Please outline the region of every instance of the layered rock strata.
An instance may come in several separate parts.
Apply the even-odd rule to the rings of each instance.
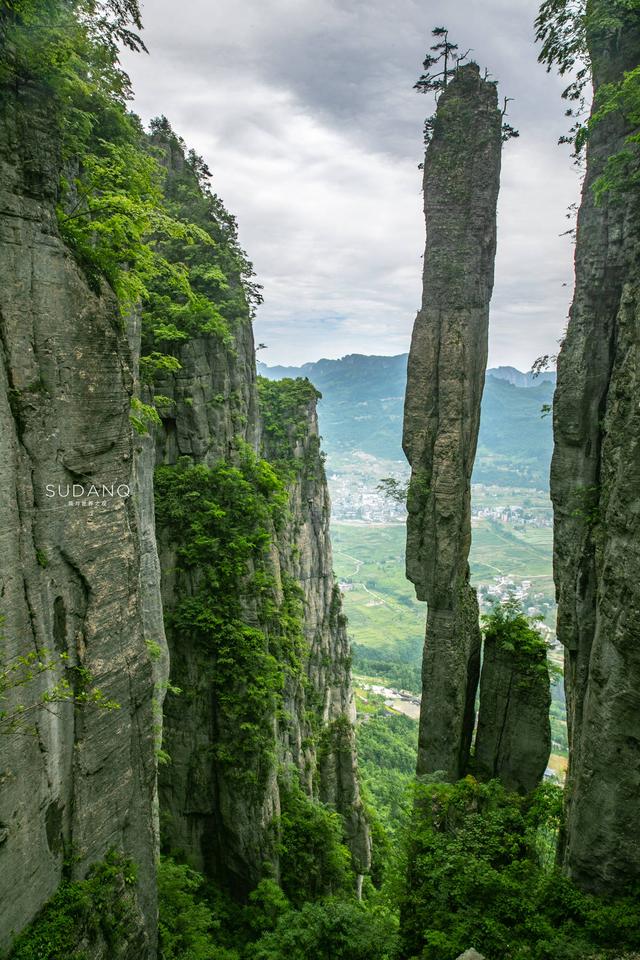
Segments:
[[[640,876],[640,840],[636,826],[640,809],[640,510],[640,412],[637,399],[640,388],[640,220],[637,185],[605,192],[598,201],[593,186],[604,171],[608,157],[619,152],[633,127],[614,111],[594,126],[587,145],[587,169],[577,227],[575,292],[567,332],[558,361],[558,381],[554,404],[554,453],[550,480],[555,519],[554,570],[558,603],[558,636],[564,646],[570,758],[566,790],[566,830],[561,856],[566,870],[582,887],[608,893],[626,891]],[[587,37],[596,93],[604,84],[617,82],[639,62],[640,30],[636,12],[624,13],[622,30],[593,26],[610,7],[600,0],[592,4]]]
[[[60,166],[55,129],[37,91],[25,84],[3,91],[0,121],[0,539],[0,611],[2,615],[2,660],[5,667],[30,656],[52,665],[6,695],[1,706],[10,713],[25,708],[25,725],[16,731],[3,730],[0,775],[0,948],[5,947],[52,895],[63,877],[80,878],[113,847],[137,862],[137,906],[140,928],[130,932],[136,959],[153,955],[156,923],[155,864],[156,853],[154,707],[154,671],[145,640],[145,620],[155,622],[154,640],[160,649],[164,639],[158,580],[147,576],[155,554],[148,485],[151,475],[140,460],[128,417],[136,367],[114,295],[105,285],[96,293],[59,237],[55,212]],[[118,709],[69,702],[42,704],[66,680],[77,695],[88,682]],[[110,491],[97,498],[90,486]],[[146,490],[146,497],[136,495],[138,481]]]
[[[502,135],[496,85],[481,78],[476,64],[462,65],[440,96],[431,142],[428,146],[424,166],[424,206],[427,234],[424,262],[422,306],[415,321],[409,358],[402,444],[412,468],[408,499],[407,574],[415,585],[417,596],[429,604],[423,663],[423,688],[418,761],[418,773],[441,771],[449,779],[455,780],[465,773],[474,723],[474,703],[480,668],[480,638],[477,597],[469,582],[468,558],[471,536],[470,513],[470,482],[477,442],[481,398],[486,367],[489,306],[492,291],[496,242],[496,210],[500,172]]]

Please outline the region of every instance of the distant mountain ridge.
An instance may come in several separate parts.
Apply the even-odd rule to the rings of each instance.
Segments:
[[[543,371],[538,374],[533,371],[524,373],[513,367],[509,366],[500,366],[495,368],[489,368],[486,373],[487,377],[505,380],[517,387],[524,388],[537,387],[540,383],[548,381],[555,385],[556,381],[556,371]]]
[[[351,354],[337,360],[323,359],[298,366],[274,366],[258,363],[258,373],[270,379],[307,376],[324,395],[318,409],[324,448],[333,464],[359,450],[380,459],[404,462],[401,442],[407,353],[389,357]],[[543,415],[543,406],[551,404],[555,385],[555,372],[543,372],[537,377],[508,365],[487,370],[483,401],[478,450],[473,480],[479,483],[547,489],[552,445],[551,418]]]
[[[299,366],[268,365],[259,361],[257,365],[258,373],[270,379],[281,379],[287,377],[307,377],[313,381],[314,374],[323,378],[329,376],[335,371],[336,374],[357,368],[392,374],[401,374],[406,378],[406,366],[408,354],[388,356],[350,354],[338,359],[323,358],[318,361],[308,362]],[[525,373],[512,366],[500,366],[492,368],[487,368],[486,376],[504,380],[520,388],[531,388],[547,381],[556,384],[556,371],[543,371],[538,374],[531,371]]]

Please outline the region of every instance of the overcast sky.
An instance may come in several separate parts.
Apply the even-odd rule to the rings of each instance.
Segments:
[[[419,302],[424,233],[421,191],[422,122],[432,108],[429,100],[412,89],[434,26],[448,25],[453,40],[499,80],[499,95],[513,97],[508,117],[522,135],[505,146],[500,198],[498,248],[490,334],[490,365],[512,364],[526,370],[537,355],[553,351],[565,325],[573,280],[571,239],[559,236],[568,229],[567,207],[578,198],[578,179],[566,149],[556,144],[566,127],[561,81],[537,64],[532,32],[537,0],[193,0],[147,0],[143,7],[144,37],[150,54],[124,56],[136,93],[134,108],[145,121],[164,113],[180,135],[206,159],[214,175],[214,188],[238,219],[240,239],[265,290],[255,327],[256,338],[269,346],[260,356],[265,362],[293,364],[351,353],[397,354],[408,350],[412,325]]]

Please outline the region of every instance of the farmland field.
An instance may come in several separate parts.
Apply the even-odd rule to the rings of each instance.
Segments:
[[[349,620],[348,628],[354,655],[354,673],[360,681],[381,683],[418,693],[421,689],[420,669],[427,605],[416,600],[413,586],[405,577],[404,561],[406,529],[403,522],[377,523],[334,521],[332,531],[335,571],[342,588],[344,608]],[[512,591],[520,592],[524,609],[543,617],[548,638],[554,638],[555,607],[551,566],[552,544],[552,527],[500,520],[495,514],[519,503],[516,491],[502,490],[500,494],[479,493],[474,502],[473,536],[470,563],[473,584],[478,587],[481,609],[486,612],[495,600]],[[555,686],[552,713],[553,752],[550,767],[561,777],[566,766],[566,727],[561,687]],[[539,510],[541,519],[549,516],[549,502],[541,495],[538,502],[532,497],[526,505],[529,515]],[[562,659],[560,651],[553,649],[550,658],[560,667]],[[491,508],[492,516],[479,516],[485,508]]]
[[[368,647],[392,650],[401,659],[405,659],[410,650],[418,657],[422,644],[426,611],[425,605],[416,600],[413,585],[406,580],[404,569],[405,523],[371,524],[335,521],[332,526],[335,572],[343,587],[344,606],[350,622],[350,631],[355,641]],[[551,627],[554,615],[551,562],[552,532],[551,527],[525,527],[518,529],[511,524],[483,517],[474,519],[471,558],[472,583],[480,588],[484,607],[490,606],[489,598],[496,595],[499,579],[508,578],[516,586],[528,581],[527,600],[541,612]]]

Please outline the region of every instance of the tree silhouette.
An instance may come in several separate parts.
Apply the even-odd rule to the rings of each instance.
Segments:
[[[427,54],[423,62],[423,68],[424,72],[415,83],[414,88],[424,93],[431,92],[437,92],[445,88],[449,80],[454,74],[458,64],[467,55],[457,56],[458,46],[448,40],[448,29],[444,27],[437,27],[432,30],[432,36],[438,41],[430,47],[431,53]],[[442,68],[437,72],[432,72],[432,68],[442,63]]]
[[[440,26],[432,29],[432,36],[436,41],[431,47],[423,62],[423,72],[414,85],[414,89],[422,93],[434,93],[437,101],[438,95],[453,77],[461,61],[465,59],[470,50],[463,54],[458,54],[458,44],[450,42],[448,28]],[[424,144],[428,144],[432,134],[435,120],[435,114],[425,119],[424,130]],[[442,66],[434,72],[433,67]]]
[[[432,29],[432,36],[436,41],[431,47],[423,62],[423,72],[414,85],[414,89],[422,93],[434,93],[437,102],[439,93],[445,88],[450,80],[455,76],[459,66],[471,52],[468,48],[464,54],[458,54],[458,44],[449,41],[449,33],[446,27],[440,26]],[[519,132],[510,124],[504,120],[508,103],[510,98],[505,98],[502,114],[503,123],[502,128],[502,136],[503,142],[519,136]],[[424,144],[428,144],[433,133],[435,119],[435,114],[426,119],[424,125]],[[489,75],[485,69],[484,81],[488,79]],[[419,167],[423,167],[422,162]]]

